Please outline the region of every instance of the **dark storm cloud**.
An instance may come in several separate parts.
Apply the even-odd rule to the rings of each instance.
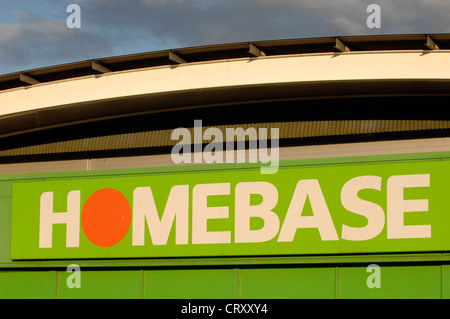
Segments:
[[[108,56],[192,46],[234,42],[307,37],[374,34],[425,33],[442,33],[450,31],[450,23],[448,19],[450,11],[450,1],[438,0],[413,1],[409,0],[338,0],[334,1],[324,0],[119,0],[63,0],[59,1],[42,0],[33,2],[33,8],[28,10],[23,6],[15,13],[16,18],[14,22],[0,24],[0,73],[4,73],[36,67]],[[81,29],[66,28],[66,6],[71,3],[75,3],[81,6]],[[381,29],[369,29],[366,25],[367,14],[366,9],[371,2],[381,6]],[[43,3],[41,11],[36,3]]]

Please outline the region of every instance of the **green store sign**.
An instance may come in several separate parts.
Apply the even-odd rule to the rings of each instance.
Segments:
[[[14,183],[13,190],[12,244],[11,259],[136,258],[218,256],[241,256],[434,251],[450,250],[450,162],[446,160],[423,160],[419,161],[396,161],[310,165],[281,162],[277,174],[262,174],[256,167],[204,166],[204,170],[196,169],[177,170],[96,178],[92,177]]]

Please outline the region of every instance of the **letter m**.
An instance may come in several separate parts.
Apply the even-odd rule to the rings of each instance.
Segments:
[[[145,219],[147,223],[153,245],[166,245],[174,220],[176,220],[176,244],[188,244],[188,221],[189,199],[189,185],[177,185],[171,188],[161,219],[159,216],[151,189],[150,187],[139,187],[134,190],[133,195],[133,223],[132,246],[140,246],[144,245],[145,233]]]
[[[236,128],[227,128],[226,131],[226,163],[234,163],[234,145],[235,137],[237,140],[237,147],[236,151],[237,159],[237,163],[245,163],[245,141],[247,137],[249,141],[249,163],[257,163],[257,148],[258,140],[256,128],[250,127],[245,130],[240,127]]]

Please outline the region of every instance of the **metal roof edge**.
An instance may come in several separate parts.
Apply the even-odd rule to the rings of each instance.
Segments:
[[[350,51],[395,50],[409,49],[432,50],[427,45],[431,39],[432,43],[439,43],[439,49],[450,49],[450,33],[439,33],[435,34],[395,34],[336,36],[252,41],[223,44],[215,44],[171,49],[91,59],[26,70],[0,75],[0,91],[12,88],[34,85],[20,79],[26,76],[32,78],[41,83],[50,82],[57,80],[80,77],[84,75],[101,74],[98,70],[92,67],[94,62],[99,63],[113,72],[118,71],[137,69],[145,67],[178,64],[169,57],[174,53],[187,63],[192,62],[218,60],[240,57],[250,57],[257,58],[252,54],[251,45],[255,46],[266,55],[278,55],[323,52],[340,52],[336,45],[337,41],[344,43]]]

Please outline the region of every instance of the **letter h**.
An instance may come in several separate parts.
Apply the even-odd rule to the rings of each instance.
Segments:
[[[41,195],[40,202],[40,218],[39,241],[39,248],[52,248],[52,229],[54,224],[66,224],[66,247],[79,247],[80,208],[80,190],[76,191],[70,191],[67,196],[67,212],[59,212],[57,213],[53,212],[53,192],[45,192]]]

